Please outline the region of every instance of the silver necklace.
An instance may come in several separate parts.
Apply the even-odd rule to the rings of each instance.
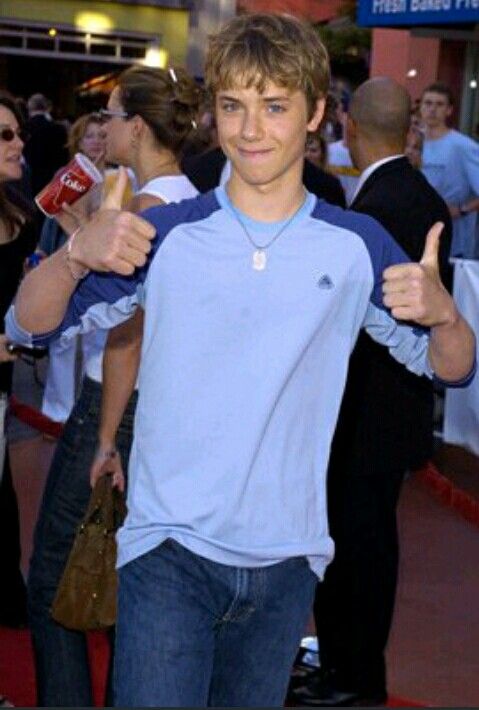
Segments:
[[[270,240],[266,245],[260,245],[255,242],[236,210],[233,207],[233,213],[236,219],[242,228],[246,237],[253,248],[254,249],[252,257],[252,268],[257,271],[262,271],[266,268],[267,262],[267,255],[266,251],[286,230],[303,206],[306,197],[295,212],[290,217],[286,222]]]

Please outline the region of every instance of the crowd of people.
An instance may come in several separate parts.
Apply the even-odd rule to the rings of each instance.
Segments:
[[[6,448],[4,453],[0,519],[12,543],[3,552],[8,578],[1,588],[0,622],[31,626],[39,706],[92,706],[92,692],[85,635],[54,622],[50,608],[93,485],[106,473],[127,497],[128,515],[118,534],[118,621],[112,632],[111,670],[105,704],[124,706],[278,706],[285,702],[315,706],[383,704],[387,697],[385,650],[392,619],[398,566],[397,504],[404,474],[426,462],[432,451],[433,381],[446,386],[467,386],[475,372],[475,338],[451,298],[450,256],[478,257],[479,145],[446,125],[453,108],[449,89],[437,83],[424,89],[417,117],[406,89],[386,77],[369,79],[346,100],[328,99],[330,76],[328,54],[312,27],[287,16],[257,14],[234,18],[210,39],[202,88],[182,68],[156,69],[134,66],[121,73],[104,110],[79,117],[68,132],[51,118],[49,101],[37,93],[27,103],[30,118],[25,122],[14,98],[0,97],[0,315],[5,325],[0,340],[0,394],[5,411],[15,357],[6,346],[48,347],[50,360],[42,411],[65,425],[52,462],[37,522],[26,590],[19,568],[18,515]],[[103,174],[102,194],[92,193],[54,218],[42,220],[31,199],[77,151],[85,154]],[[314,612],[322,666],[291,678],[291,670],[309,615]],[[75,398],[75,367],[78,341],[82,349],[82,387]],[[26,258],[35,251],[40,263],[33,267]]]

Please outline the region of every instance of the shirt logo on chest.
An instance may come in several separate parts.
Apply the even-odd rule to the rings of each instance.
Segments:
[[[330,290],[334,288],[334,284],[331,278],[328,274],[322,274],[319,278],[317,282],[317,287],[322,290]]]

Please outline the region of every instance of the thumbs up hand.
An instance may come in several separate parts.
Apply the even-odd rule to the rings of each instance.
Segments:
[[[77,232],[71,245],[70,260],[82,267],[97,271],[112,271],[121,275],[131,275],[136,268],[144,265],[151,248],[151,242],[156,233],[155,228],[143,218],[121,209],[123,197],[128,183],[127,171],[121,167],[114,185],[101,204],[99,209],[83,227]]]
[[[429,269],[434,272],[439,279],[439,255],[440,237],[445,225],[441,221],[433,225],[426,236],[425,246],[420,263],[423,267]]]
[[[384,305],[391,309],[392,316],[398,320],[414,321],[422,326],[429,327],[451,323],[457,319],[458,314],[453,300],[443,285],[440,278],[438,256],[439,252],[440,236],[444,226],[440,221],[432,226],[427,235],[423,254],[419,263],[400,264],[389,267],[383,272],[383,299]]]

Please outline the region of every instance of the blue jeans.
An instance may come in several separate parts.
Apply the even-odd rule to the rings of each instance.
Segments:
[[[114,673],[115,705],[126,707],[238,707],[283,706],[291,668],[310,613],[317,579],[311,571],[305,558],[293,558],[269,567],[255,568],[239,568],[218,564],[196,555],[169,538],[157,548],[121,568],[119,574],[119,600]]]
[[[101,398],[101,385],[85,377],[80,396],[66,424],[61,438],[58,443],[48,476],[36,529],[28,582],[28,608],[34,651],[37,685],[37,702],[40,707],[84,707],[93,705],[86,639],[85,633],[65,629],[51,618],[50,609],[73,542],[76,530],[86,511],[90,495],[89,471],[96,450]],[[117,441],[123,464],[126,469],[131,444],[135,401],[131,399],[121,424]]]

